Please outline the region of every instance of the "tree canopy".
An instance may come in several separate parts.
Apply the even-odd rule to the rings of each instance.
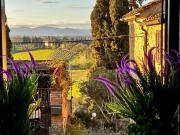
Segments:
[[[95,50],[97,62],[97,65],[104,66],[108,68],[114,68],[115,63],[117,62],[122,55],[128,52],[128,38],[126,37],[128,34],[128,24],[124,22],[120,21],[123,15],[129,12],[129,8],[128,1],[126,0],[97,0],[93,12],[92,10],[91,18],[92,32],[94,44],[93,45],[93,49]]]

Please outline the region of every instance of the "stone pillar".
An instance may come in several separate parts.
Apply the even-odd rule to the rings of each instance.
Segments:
[[[60,88],[59,89],[58,85],[56,85],[52,88],[54,89],[51,89],[50,99],[51,111],[51,125],[54,126],[61,127],[62,125],[62,116],[61,118],[62,112],[62,92]]]
[[[65,130],[64,131],[65,133],[66,125],[68,120],[69,112],[69,107],[66,95],[65,94],[65,90],[63,88],[62,89],[60,84],[61,80],[61,74],[62,72],[60,67],[58,68],[56,68],[54,72],[55,81],[56,83],[53,87],[51,91],[50,99],[51,109],[51,126],[59,127]]]

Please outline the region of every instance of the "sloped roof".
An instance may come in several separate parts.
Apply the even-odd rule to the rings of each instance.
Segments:
[[[133,16],[138,15],[138,17],[147,18],[154,15],[161,13],[161,0],[155,0],[151,2],[150,2],[147,4],[139,8],[135,9],[128,13],[123,16],[124,21],[125,20],[128,20],[128,18]]]

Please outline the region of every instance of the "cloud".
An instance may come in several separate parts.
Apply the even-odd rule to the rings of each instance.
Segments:
[[[93,7],[85,6],[81,6],[75,5],[71,5],[66,8],[77,9],[88,9]]]
[[[55,0],[35,0],[44,4],[50,4],[59,3],[59,1]]]
[[[70,8],[73,9],[71,8],[78,9],[85,9],[92,8],[94,7],[87,6],[75,5],[70,5],[66,8]]]
[[[42,3],[46,4],[50,4],[59,3],[58,1],[43,1]]]

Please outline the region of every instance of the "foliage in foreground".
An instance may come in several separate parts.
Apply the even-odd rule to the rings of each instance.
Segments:
[[[127,55],[124,57],[117,66],[118,67],[117,72],[117,81],[111,81],[101,76],[94,79],[100,81],[108,88],[110,93],[114,96],[115,102],[107,103],[108,107],[115,112],[119,113],[122,116],[133,119],[136,123],[129,126],[129,134],[135,135],[139,134],[142,135],[160,135],[164,134],[173,135],[179,132],[178,125],[178,119],[179,109],[180,99],[179,101],[180,93],[180,85],[179,87],[180,81],[180,54],[176,52],[177,59],[173,58],[166,54],[165,58],[165,62],[163,70],[159,74],[156,70],[152,51],[156,48],[153,48],[149,50],[148,54],[145,53],[145,57],[147,62],[147,67],[144,62],[142,69],[134,60],[129,60]]]
[[[3,88],[1,88],[0,93],[0,134],[3,135],[16,135],[14,134],[21,135],[29,135],[33,134],[35,129],[31,127],[30,118],[32,114],[37,108],[40,104],[40,100],[36,101],[34,105],[31,104],[33,99],[33,95],[36,94],[37,85],[38,81],[38,77],[35,71],[35,62],[30,52],[29,52],[32,62],[32,64],[24,63],[18,64],[14,62],[15,61],[9,59],[9,60],[12,64],[13,68],[10,72],[2,69],[0,67],[0,74],[6,74],[7,78],[7,80],[3,80]]]

